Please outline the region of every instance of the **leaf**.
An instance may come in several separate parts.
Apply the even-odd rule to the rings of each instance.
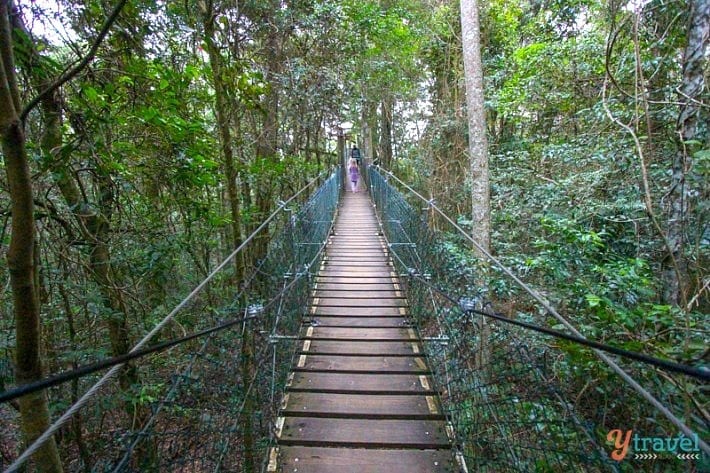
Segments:
[[[85,96],[89,101],[94,102],[98,99],[99,95],[97,90],[92,87],[88,86],[84,88],[84,92]]]
[[[595,307],[599,306],[601,302],[601,298],[595,294],[589,293],[585,295],[585,297],[588,303],[589,307]]]

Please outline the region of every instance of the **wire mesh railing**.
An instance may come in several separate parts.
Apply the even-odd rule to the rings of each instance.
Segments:
[[[200,348],[191,355],[185,369],[173,381],[168,394],[155,410],[149,428],[126,435],[122,444],[128,445],[121,461],[113,466],[113,471],[258,471],[264,468],[267,448],[273,437],[273,424],[292,358],[304,308],[308,303],[311,267],[318,265],[332,225],[339,196],[339,169],[299,209],[284,205],[281,218],[273,223],[267,255],[256,267],[235,298],[231,310],[247,319],[238,333],[224,332],[202,342]],[[145,456],[140,447],[146,445],[160,454]]]
[[[568,356],[571,351],[585,351],[581,347],[549,338],[527,329],[482,316],[493,311],[482,290],[486,277],[483,267],[462,267],[446,234],[429,230],[426,212],[434,204],[414,197],[412,206],[390,181],[392,175],[371,166],[368,171],[371,193],[389,250],[405,289],[413,323],[418,329],[459,450],[470,471],[495,472],[568,471],[685,471],[702,467],[702,453],[687,459],[680,450],[657,453],[645,439],[682,439],[684,434],[652,407],[633,389],[588,350],[584,363],[577,364]],[[624,366],[646,386],[657,384],[648,366],[632,361]],[[546,326],[551,318],[545,309],[518,313],[515,319]],[[703,421],[685,412],[681,419],[688,423],[701,439],[708,433]],[[633,442],[626,441],[626,451],[615,434],[616,430],[634,435]],[[665,396],[661,401],[677,407],[678,400]],[[616,451],[618,456],[623,449],[623,461],[610,458],[610,453]]]
[[[242,269],[244,277],[238,282],[236,264],[231,261],[239,249],[209,275],[152,333],[154,342],[184,338],[185,342],[174,345],[166,351],[139,358],[125,366],[115,365],[119,379],[131,379],[130,387],[96,373],[76,380],[76,391],[86,390],[91,398],[73,406],[57,421],[55,434],[61,435],[62,455],[69,471],[123,472],[204,471],[258,471],[263,468],[266,450],[272,439],[273,423],[292,358],[304,308],[308,302],[311,268],[318,265],[334,220],[340,192],[339,168],[301,205],[295,197],[279,203],[276,210],[258,230],[270,236],[267,255],[252,268]],[[66,392],[65,385],[50,388],[50,399],[62,398]],[[13,464],[1,465],[3,471],[18,471],[22,466],[22,454]],[[189,339],[190,335],[202,330],[206,335]]]

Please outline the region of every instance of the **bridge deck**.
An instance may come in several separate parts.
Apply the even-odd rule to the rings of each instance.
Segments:
[[[325,260],[317,276],[311,309],[305,318],[300,340],[301,347],[290,379],[279,420],[278,449],[273,451],[269,471],[309,473],[424,472],[452,472],[457,470],[437,394],[432,388],[428,365],[419,340],[406,319],[407,302],[400,291],[399,283],[388,258],[372,207],[365,193],[346,193],[328,246]]]

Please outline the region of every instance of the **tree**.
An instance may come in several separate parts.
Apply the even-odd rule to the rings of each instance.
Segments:
[[[240,227],[241,222],[239,196],[237,186],[237,173],[235,168],[230,115],[236,112],[234,108],[239,105],[233,103],[229,103],[228,99],[225,73],[222,57],[216,39],[216,19],[219,12],[213,1],[199,1],[203,25],[205,42],[210,62],[210,67],[212,74],[212,83],[215,90],[215,106],[217,125],[221,147],[221,151],[229,203],[231,222],[231,247],[235,249],[241,244],[242,239]],[[255,411],[253,396],[247,395],[244,408],[244,413],[241,417],[240,422],[244,438],[244,459],[243,470],[252,471],[255,465],[254,454],[254,439],[252,423],[252,417]],[[252,329],[244,324],[241,345],[241,370],[243,386],[247,389],[254,371],[252,347],[253,341]],[[242,263],[242,255],[238,255],[235,259],[236,268],[234,281],[238,284],[242,283],[243,272]],[[230,104],[232,109],[230,114]]]
[[[490,196],[488,166],[488,147],[486,135],[486,121],[484,105],[483,82],[483,68],[481,58],[478,6],[476,0],[461,0],[461,17],[464,70],[466,89],[469,138],[470,172],[472,203],[472,235],[486,252],[490,250]]]
[[[685,251],[690,230],[688,226],[691,206],[703,192],[703,179],[695,166],[693,152],[700,148],[703,132],[700,128],[701,99],[705,90],[706,58],[706,50],[710,33],[710,3],[706,0],[693,0],[688,3],[689,21],[686,46],[683,54],[682,77],[678,100],[680,108],[676,124],[676,135],[677,149],[672,163],[669,195],[668,231],[667,238],[671,253],[664,263],[663,279],[665,283],[664,300],[677,306],[681,301],[687,301],[687,265]]]
[[[471,195],[465,191],[465,182],[469,166],[467,153],[465,109],[464,81],[460,80],[463,74],[462,48],[459,40],[460,36],[461,18],[459,9],[451,7],[451,2],[435,0],[430,7],[434,10],[431,38],[427,41],[425,60],[433,75],[433,81],[431,86],[432,102],[432,115],[427,122],[425,145],[428,149],[430,173],[427,184],[430,196],[436,200],[438,206],[449,215],[464,215],[469,213],[471,208]],[[438,227],[439,222],[435,213],[430,213],[430,225]]]
[[[11,240],[7,258],[13,298],[13,310],[16,327],[16,378],[19,383],[28,383],[41,379],[43,370],[40,352],[40,320],[37,275],[36,235],[32,185],[30,176],[23,124],[20,117],[22,111],[19,90],[16,76],[10,15],[14,14],[10,0],[0,0],[0,137],[12,204],[11,209],[12,221]],[[49,424],[49,414],[46,392],[42,391],[20,398],[20,407],[22,428],[25,442],[29,445],[46,430]],[[61,472],[62,468],[54,437],[39,448],[34,457],[38,470],[46,472]]]

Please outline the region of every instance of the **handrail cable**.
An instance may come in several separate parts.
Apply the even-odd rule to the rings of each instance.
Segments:
[[[290,291],[292,287],[304,277],[308,277],[309,273],[308,270],[321,255],[327,243],[327,239],[320,244],[319,249],[311,260],[304,265],[304,271],[300,272],[296,271],[292,280],[288,283],[284,283],[280,291],[261,307],[259,312],[263,313],[278,301],[279,305],[278,313],[280,313],[280,308],[284,294]],[[164,406],[166,400],[163,400],[152,415],[150,421],[146,423],[126,451],[121,460],[112,471],[114,473],[120,472],[129,459],[131,453],[150,427],[157,414]],[[234,431],[243,413],[247,398],[250,394],[255,384],[258,372],[255,372],[250,381],[241,404],[236,413],[233,424],[229,431]],[[218,471],[222,462],[229,442],[224,442],[223,446],[215,471]],[[249,320],[259,318],[256,316],[246,316],[234,321],[230,327],[239,323],[244,323]],[[276,332],[279,318],[278,314],[272,331],[273,336]],[[247,307],[243,309],[247,315],[250,309]],[[265,352],[266,348],[262,348],[261,355]],[[331,230],[334,222],[334,219],[331,223]],[[205,342],[205,344],[209,342],[208,338]],[[188,367],[191,371],[192,366]],[[256,271],[261,270],[258,267]]]
[[[443,335],[441,326],[446,324],[446,317],[441,317],[441,311],[437,309],[437,302],[434,294],[437,293],[441,294],[450,301],[454,302],[455,307],[460,305],[455,300],[436,286],[429,283],[417,273],[409,270],[406,276],[411,277],[417,277],[420,281],[425,281],[429,295],[430,301],[434,310],[433,311],[437,319],[438,327],[440,336]],[[397,251],[387,235],[382,221],[376,211],[375,214],[385,240],[388,245],[389,251],[403,267],[408,268],[408,265],[404,261]],[[451,380],[448,366],[445,362],[443,366],[447,391],[451,391]],[[496,420],[496,428],[500,433],[503,438],[505,436],[501,428],[501,423],[495,410],[491,408],[490,413]],[[513,460],[518,462],[516,453],[510,444],[506,446]],[[399,226],[403,231],[410,243],[414,243],[408,233],[404,229],[401,222],[397,222]],[[414,252],[419,263],[424,263],[416,246]],[[487,394],[483,391],[482,395],[486,398],[486,405],[490,405]],[[418,326],[416,329],[420,339],[423,338]]]
[[[310,276],[310,269],[321,256],[329,240],[327,239],[321,243],[319,249],[311,260],[307,263],[303,265],[303,271],[296,272],[292,281],[284,285],[283,289],[278,294],[272,298],[268,304],[264,306],[264,309],[274,304],[277,299],[280,305],[282,300],[282,296],[294,285],[302,278]],[[221,450],[219,459],[215,468],[215,472],[219,471],[224,457],[230,442],[224,442]],[[277,332],[277,328],[280,317],[279,318],[280,309],[277,313],[276,320],[272,329],[271,336],[275,335]],[[234,431],[241,415],[242,406],[238,414],[234,420],[230,431]],[[334,220],[333,218],[328,234],[330,234],[334,224]],[[249,390],[245,395],[245,399],[244,402],[246,402],[246,397],[251,389],[250,385]]]
[[[594,348],[660,368],[696,378],[702,381],[710,381],[710,370],[695,367],[620,348],[585,338],[571,335],[552,329],[506,317],[499,313],[468,308],[462,309],[464,314],[478,314],[502,322],[514,325],[544,334],[574,342],[588,347]],[[415,278],[429,288],[435,291],[455,305],[461,305],[459,301],[440,288],[433,284],[420,274],[416,272],[408,272],[406,276]],[[398,260],[403,263],[396,251],[392,251]],[[490,302],[486,305],[491,307]]]
[[[129,351],[129,353],[139,350],[169,322],[173,319],[176,314],[185,307],[190,300],[201,291],[214,276],[230,263],[237,254],[242,251],[251,240],[258,234],[291,202],[308,189],[330,170],[320,173],[302,188],[285,201],[280,201],[277,207],[263,223],[257,228],[229,255],[199,284],[162,320]],[[8,467],[5,473],[17,472],[21,466],[25,462],[67,422],[92,398],[101,387],[109,381],[119,371],[123,363],[114,366],[90,388],[71,406],[41,435]]]
[[[556,309],[535,290],[521,280],[508,268],[504,265],[440,209],[435,204],[432,199],[427,199],[391,172],[377,165],[375,167],[394,179],[415,196],[425,202],[448,222],[478,249],[481,253],[498,267],[545,308],[550,314],[575,335],[581,339],[587,340],[568,320],[558,313]],[[693,437],[696,433],[674,414],[613,360],[599,349],[593,347],[592,351],[645,399],[657,409],[673,424],[689,437]],[[710,445],[698,437],[698,445],[706,454],[710,455]]]
[[[508,318],[499,313],[491,313],[474,309],[464,309],[461,305],[460,301],[433,283],[426,277],[411,268],[404,276],[416,279],[430,290],[437,293],[462,310],[464,315],[476,314],[491,318],[498,321],[522,327],[531,330],[567,340],[592,348],[596,348],[638,361],[697,378],[706,381],[710,380],[710,371],[681,364],[622,349],[616,347],[574,336],[548,328]],[[401,265],[406,268],[408,266],[396,250],[391,245],[390,252]],[[585,428],[585,433],[590,440],[594,441]],[[563,401],[558,393],[554,393],[558,400]],[[579,425],[578,419],[573,415],[574,421]],[[515,458],[515,454],[511,449],[511,455]],[[389,244],[389,240],[385,234],[385,239]],[[618,471],[614,465],[612,465],[614,471]],[[491,303],[485,305],[492,308]],[[490,413],[495,416],[495,410]]]
[[[121,355],[104,359],[53,375],[0,393],[0,403],[5,403],[32,393],[56,386],[120,364],[124,364],[135,359],[144,357],[151,354],[161,352],[173,347],[201,337],[225,330],[239,324],[256,318],[256,316],[250,316],[226,321],[210,328],[144,348]]]

